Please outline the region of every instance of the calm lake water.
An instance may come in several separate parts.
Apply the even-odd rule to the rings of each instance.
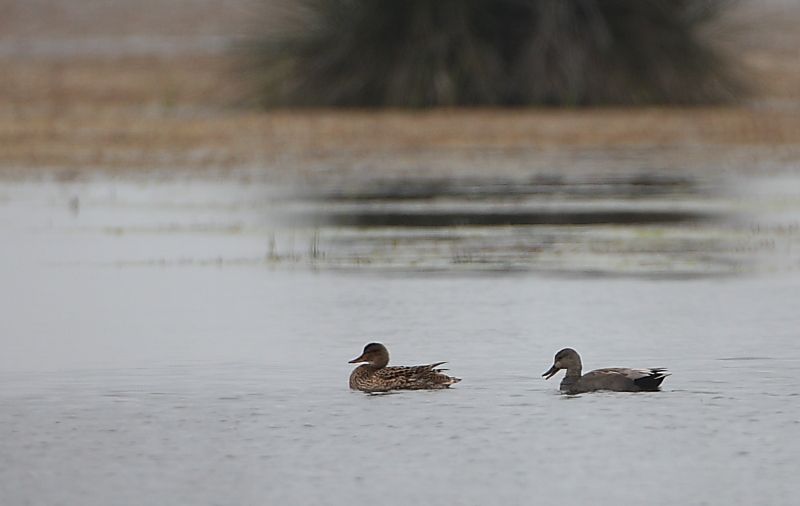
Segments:
[[[291,202],[261,184],[197,179],[148,183],[122,179],[73,182],[7,182],[0,184],[0,308],[0,503],[4,505],[169,505],[410,503],[485,504],[797,504],[800,443],[800,294],[798,231],[800,184],[791,179],[748,182],[748,192],[714,195],[682,189],[625,200],[614,194],[589,200],[573,191],[523,195],[527,212],[510,216],[497,195],[452,192],[432,204],[448,208],[434,220],[462,219],[461,227],[386,223],[398,204],[414,212],[431,207],[414,194],[397,203],[385,195],[335,201],[306,197]],[[397,366],[448,360],[451,373],[464,380],[448,391],[367,395],[346,389],[351,360],[370,340],[386,343]],[[558,380],[541,379],[557,350],[568,345],[581,351],[586,369],[609,366],[668,367],[672,372],[661,393],[558,395]],[[621,223],[572,212],[581,223],[547,223],[547,207],[608,211],[609,201],[626,203],[621,216],[630,221],[632,208],[658,210],[663,220]],[[381,223],[367,227],[335,219],[342,214],[341,206]],[[485,212],[511,222],[501,225],[468,222]],[[664,210],[692,214],[696,219],[669,219]]]

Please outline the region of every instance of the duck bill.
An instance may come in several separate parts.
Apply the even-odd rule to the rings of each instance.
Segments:
[[[557,373],[560,369],[554,365],[550,368],[550,369],[543,374],[541,375],[546,378],[544,379],[549,379]]]
[[[364,362],[368,361],[364,359],[364,354],[360,355],[360,356],[349,361],[348,363],[352,364]]]

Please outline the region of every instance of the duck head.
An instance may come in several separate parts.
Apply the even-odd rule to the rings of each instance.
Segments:
[[[387,348],[380,343],[370,343],[365,346],[361,356],[349,361],[349,363],[368,363],[371,367],[381,368],[386,366],[389,361],[389,354]]]
[[[569,348],[565,348],[556,353],[553,366],[542,375],[545,379],[549,379],[556,374],[559,370],[564,369],[575,371],[576,369],[579,375],[582,367],[580,356],[574,349]]]

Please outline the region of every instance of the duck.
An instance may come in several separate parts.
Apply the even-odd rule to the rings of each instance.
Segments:
[[[389,351],[383,344],[374,342],[366,345],[359,357],[349,361],[350,364],[363,363],[352,371],[349,380],[349,387],[354,390],[358,390],[366,392],[386,392],[392,390],[407,390],[440,389],[448,388],[462,379],[443,374],[444,369],[438,368],[446,362],[439,362],[427,365],[407,366],[388,366],[389,360]]]
[[[598,391],[637,392],[646,392],[659,391],[661,383],[670,374],[665,368],[646,368],[642,369],[624,368],[606,368],[594,370],[582,375],[582,364],[580,355],[573,348],[564,348],[555,354],[553,366],[541,376],[549,379],[562,369],[566,369],[566,375],[559,385],[562,393],[570,395]]]

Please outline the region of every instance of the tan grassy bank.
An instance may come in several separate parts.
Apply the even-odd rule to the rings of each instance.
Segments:
[[[335,171],[441,172],[573,167],[588,159],[603,160],[647,159],[661,166],[738,168],[744,170],[800,166],[800,34],[775,27],[774,34],[742,36],[740,52],[755,93],[744,105],[723,108],[554,110],[550,109],[500,110],[443,110],[430,112],[304,111],[255,112],[236,106],[237,82],[224,53],[171,56],[141,56],[1,57],[0,67],[0,175],[32,177],[54,170],[66,178],[83,171],[231,170],[262,167],[274,176],[296,177]],[[796,26],[787,16],[776,16],[775,22]]]

